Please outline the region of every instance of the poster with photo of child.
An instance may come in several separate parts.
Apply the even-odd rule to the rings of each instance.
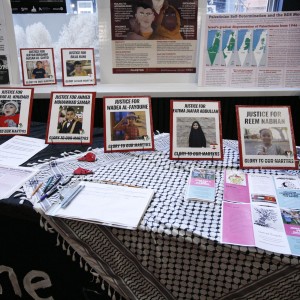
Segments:
[[[48,116],[48,120],[46,138],[46,144],[92,144],[93,116],[95,101],[95,92],[53,92],[52,91]]]
[[[221,122],[220,101],[183,100],[171,100],[170,113],[170,159],[199,160],[219,160],[223,159],[222,132]]]
[[[154,143],[152,119],[150,97],[146,96],[140,96],[130,97],[123,96],[119,97],[104,97],[104,152],[113,152],[145,150],[145,151],[154,150]]]
[[[30,124],[32,107],[33,95],[33,88],[0,88],[0,135],[28,135],[30,130]]]
[[[240,167],[245,168],[292,169],[297,169],[298,165],[294,136],[291,114],[289,106],[236,106],[237,123],[240,159]]]
[[[63,81],[63,86],[73,86],[92,85],[96,85],[96,75],[94,57],[94,48],[62,48],[61,51],[62,73]]]
[[[24,86],[33,85],[41,85],[56,84],[56,78],[53,48],[20,48],[21,60],[22,72],[23,84]]]

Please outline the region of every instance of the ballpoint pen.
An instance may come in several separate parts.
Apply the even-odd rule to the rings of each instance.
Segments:
[[[77,186],[71,194],[65,199],[64,200],[61,204],[62,209],[63,208],[66,208],[72,201],[81,191],[85,186],[86,185],[80,185],[78,186]]]
[[[55,175],[57,176],[53,176],[48,179],[44,189],[43,188],[43,193],[46,193],[47,192],[57,185],[60,180],[61,180],[62,176],[60,175]]]

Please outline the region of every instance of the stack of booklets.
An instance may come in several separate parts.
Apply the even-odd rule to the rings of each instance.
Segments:
[[[237,170],[225,170],[224,189],[222,211],[222,219],[221,242],[224,243],[247,246],[255,246],[270,251],[286,254],[291,254],[300,256],[300,180],[298,176],[292,175],[247,174]]]
[[[215,198],[215,170],[213,170],[202,168],[197,168],[195,167],[191,169],[187,185],[185,198],[186,200],[203,201],[214,202]]]
[[[154,194],[154,190],[150,189],[124,186],[91,182],[80,182],[79,186],[85,186],[67,206],[62,205],[63,201],[50,206],[46,199],[40,203],[46,215],[88,222],[129,229],[136,229],[140,222]]]

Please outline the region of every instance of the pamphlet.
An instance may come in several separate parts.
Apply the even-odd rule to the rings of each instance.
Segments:
[[[249,246],[255,246],[269,251],[300,256],[300,180],[298,176],[292,175],[246,174],[249,184],[249,194],[251,201],[250,203],[234,202],[223,201],[222,212],[222,229],[221,242],[225,243]]]
[[[186,200],[204,201],[213,202],[215,199],[215,171],[213,170],[201,168],[192,168],[189,176],[186,193]]]

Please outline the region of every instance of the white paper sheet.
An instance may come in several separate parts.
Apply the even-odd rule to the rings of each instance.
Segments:
[[[10,166],[19,166],[25,162],[37,153],[43,149],[48,146],[44,140],[40,139],[23,136],[15,136],[10,139],[4,143],[0,145],[0,154],[1,152],[0,160],[0,164]]]
[[[29,168],[25,167],[11,167],[2,165],[2,167],[0,164],[0,199],[8,198],[11,195],[27,181],[37,173],[38,169]]]

